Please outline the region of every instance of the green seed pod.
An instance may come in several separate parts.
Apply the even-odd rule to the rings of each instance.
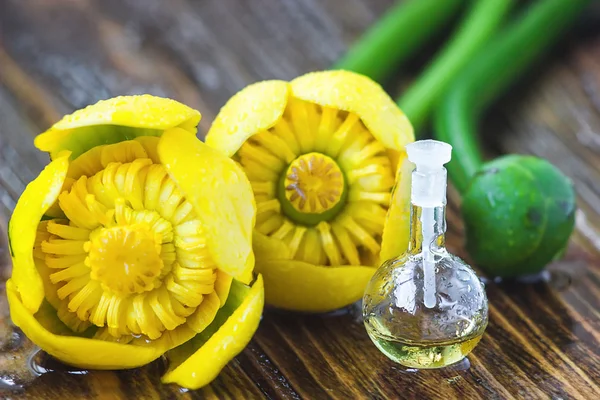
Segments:
[[[484,165],[473,178],[463,197],[462,210],[466,228],[466,247],[476,264],[491,276],[511,277],[539,273],[546,264],[562,253],[573,230],[575,219],[575,197],[572,182],[555,167],[545,160],[533,156],[510,155],[499,158]]]

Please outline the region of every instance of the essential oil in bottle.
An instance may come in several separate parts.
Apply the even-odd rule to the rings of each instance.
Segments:
[[[421,341],[416,343],[403,341],[396,338],[383,335],[381,332],[366,324],[367,331],[371,339],[379,350],[392,360],[402,365],[410,368],[425,369],[439,368],[451,365],[460,361],[470,353],[480,341],[483,332],[469,338],[463,338],[438,342],[434,341],[430,342]]]

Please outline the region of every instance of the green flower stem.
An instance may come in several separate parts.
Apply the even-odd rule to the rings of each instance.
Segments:
[[[452,80],[471,59],[476,52],[482,47],[497,30],[516,1],[512,0],[479,0],[473,2],[471,8],[453,37],[447,44],[443,51],[429,66],[413,84],[398,100],[399,106],[409,118],[417,134],[427,121],[436,103],[452,81]]]
[[[396,70],[401,62],[405,60],[452,17],[456,14],[466,0],[408,0],[400,1],[384,14],[382,18],[355,43],[345,56],[331,68],[349,70],[368,76],[372,79],[380,82]]]
[[[462,193],[466,190],[472,177],[484,162],[478,145],[476,128],[478,120],[484,107],[504,90],[526,69],[558,39],[560,35],[591,0],[539,0],[522,12],[518,18],[476,55],[471,63],[459,74],[441,100],[435,115],[435,130],[438,139],[453,144],[456,154],[448,165],[449,174],[453,182]]]

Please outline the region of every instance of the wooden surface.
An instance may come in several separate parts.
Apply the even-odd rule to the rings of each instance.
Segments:
[[[596,7],[565,40],[561,48],[512,94],[495,106],[480,130],[485,131],[490,154],[505,152],[533,153],[547,158],[574,179],[579,200],[576,231],[564,260],[551,266],[551,279],[534,284],[489,282],[490,322],[486,335],[470,357],[470,368],[409,373],[386,359],[369,341],[355,308],[329,316],[302,315],[266,310],[256,337],[210,386],[194,393],[159,384],[161,362],[133,371],[78,374],[56,371],[41,376],[24,390],[0,393],[0,398],[31,399],[261,398],[306,399],[339,398],[482,398],[599,399],[600,393],[600,16]],[[121,94],[148,93],[171,97],[202,111],[201,133],[206,131],[216,112],[232,94],[250,82],[271,78],[289,79],[306,72],[326,68],[342,54],[348,45],[390,5],[392,0],[207,0],[199,1],[171,0],[0,0],[0,218],[7,220],[23,188],[42,168],[47,158],[33,149],[32,138],[64,114],[99,100]],[[5,348],[0,356],[0,379],[23,384],[32,374],[21,371],[32,346],[26,339],[14,337],[7,342],[5,333],[10,333],[4,299],[0,297],[0,334]],[[462,255],[462,230],[456,194],[451,194],[448,241],[451,250]],[[395,94],[420,64],[389,82],[388,89]]]

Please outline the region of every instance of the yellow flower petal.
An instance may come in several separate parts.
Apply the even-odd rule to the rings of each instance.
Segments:
[[[360,266],[318,266],[295,260],[271,260],[257,262],[256,271],[264,275],[266,303],[279,308],[297,311],[324,312],[335,310],[348,305],[362,298],[366,286],[375,271],[375,268]]]
[[[231,98],[220,111],[212,125],[205,139],[207,144],[221,151],[230,157],[235,154],[246,140],[253,135],[263,130],[273,127],[282,116],[288,100],[290,90],[288,82],[272,80],[260,82],[247,86]]]
[[[201,117],[200,113],[174,100],[147,95],[123,96],[101,101],[64,117],[45,132],[36,137],[35,144],[40,150],[49,152],[53,159],[61,150],[70,150],[74,159],[96,145],[116,143],[124,140],[133,139],[139,136],[160,136],[164,130],[174,127],[179,127],[194,134],[198,131],[196,127]]]
[[[393,191],[389,209],[386,217],[382,239],[382,247],[380,257],[382,262],[402,254],[407,250],[409,241],[410,215],[411,199],[410,201],[411,189],[411,175],[413,168],[413,164],[409,162],[406,153],[402,152],[400,157],[396,180],[396,184]]]
[[[245,283],[249,283],[252,278],[252,269],[254,265],[254,256],[252,250],[252,231],[255,221],[256,207],[250,183],[240,167],[232,160],[224,156],[181,129],[175,128],[165,132],[159,141],[158,152],[161,161],[188,199],[193,204],[205,230],[209,250],[214,261],[224,272]]]
[[[43,283],[34,263],[33,250],[38,224],[45,213],[56,200],[60,193],[66,176],[69,164],[69,156],[66,154],[59,157],[48,165],[39,175],[36,179],[29,184],[21,196],[16,206],[10,222],[8,232],[13,263],[12,279],[16,288],[21,294],[24,306],[33,314],[37,311],[44,297]]]
[[[200,334],[189,342],[167,354],[171,362],[171,367],[162,378],[162,383],[175,383],[190,389],[197,389],[206,385],[214,379],[231,359],[241,352],[251,339],[259,324],[264,303],[263,279],[260,275],[250,290],[246,292],[245,296],[237,308],[223,321],[218,314],[214,325],[209,326],[206,331]],[[192,350],[196,350],[189,358],[185,358]],[[222,310],[226,312],[227,304]]]
[[[12,320],[26,335],[29,339],[49,354],[68,364],[83,368],[106,369],[124,369],[142,366],[160,357],[163,349],[151,346],[139,346],[122,344],[118,343],[75,336],[62,336],[70,331],[56,318],[56,311],[46,301],[34,316],[22,303],[12,279],[7,282],[7,292]]]
[[[221,302],[218,296],[214,291],[204,297],[203,301],[196,311],[190,316],[186,320],[187,325],[195,331],[199,333],[203,331],[212,323],[218,311],[221,306]]]
[[[405,145],[414,141],[413,129],[408,119],[379,85],[367,77],[353,72],[339,70],[333,71],[313,72],[294,79],[291,83],[292,96],[324,106],[336,108],[357,114],[375,138],[381,142],[386,148],[401,151]]]

